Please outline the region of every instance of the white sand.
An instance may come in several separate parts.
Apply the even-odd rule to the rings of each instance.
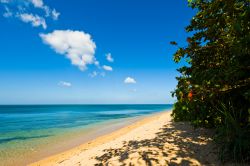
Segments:
[[[194,130],[188,123],[175,123],[171,122],[170,111],[153,115],[121,129],[109,134],[105,135],[65,152],[52,156],[31,164],[29,165],[36,166],[40,165],[45,166],[49,166],[64,165],[68,166],[81,165],[85,166],[100,165],[108,165],[112,166],[127,165],[218,165],[215,148],[211,140],[211,131],[203,129],[198,129]]]

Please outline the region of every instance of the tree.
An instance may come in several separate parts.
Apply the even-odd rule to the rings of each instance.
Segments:
[[[218,128],[218,136],[222,142],[221,154],[224,159],[228,157],[238,161],[250,161],[250,150],[250,0],[189,0],[189,6],[198,11],[192,19],[190,25],[186,27],[186,31],[192,34],[187,40],[187,47],[179,47],[174,56],[174,60],[177,64],[181,59],[185,59],[189,63],[177,70],[181,73],[181,77],[177,77],[178,83],[176,90],[173,93],[177,98],[172,115],[176,121],[183,120],[191,121],[196,126],[214,127]],[[176,42],[170,42],[174,45],[178,45]]]

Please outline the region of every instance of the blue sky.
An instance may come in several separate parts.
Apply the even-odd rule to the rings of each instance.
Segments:
[[[175,87],[177,83],[175,79],[177,75],[176,68],[179,66],[172,61],[172,56],[176,49],[168,43],[174,40],[184,46],[187,35],[184,28],[195,13],[187,5],[186,0],[169,1],[165,0],[65,0],[32,0],[28,1],[16,0],[0,0],[0,37],[0,104],[76,104],[141,103],[173,103],[175,99],[171,97],[171,92]]]

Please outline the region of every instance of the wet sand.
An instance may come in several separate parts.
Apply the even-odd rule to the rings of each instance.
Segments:
[[[89,127],[80,129],[69,130],[64,133],[57,136],[48,137],[45,141],[43,138],[34,145],[33,148],[17,148],[13,149],[11,154],[6,153],[2,150],[3,153],[0,153],[0,166],[24,166],[47,157],[55,155],[69,150],[85,143],[103,135],[111,133],[124,127],[132,124],[144,118],[146,116],[141,116],[137,117],[128,118],[120,119],[116,119],[103,122],[94,124]]]
[[[35,166],[42,165],[47,166],[64,165],[69,166],[78,165],[82,165],[86,166],[91,165],[109,165],[113,166],[126,165],[218,165],[219,163],[216,152],[216,146],[213,144],[211,136],[213,135],[213,131],[205,129],[195,129],[188,123],[180,122],[176,123],[171,121],[170,111],[166,111],[166,112],[155,114],[145,118],[111,133],[99,137],[65,152],[54,155],[37,162],[30,164],[30,165]]]

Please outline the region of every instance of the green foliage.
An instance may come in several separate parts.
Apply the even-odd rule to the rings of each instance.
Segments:
[[[177,87],[173,94],[177,98],[172,115],[175,121],[191,121],[193,125],[214,128],[218,128],[218,137],[226,144],[222,144],[222,156],[230,158],[236,161],[250,161],[249,157],[250,149],[249,140],[250,131],[249,127],[250,123],[250,34],[250,0],[189,0],[189,6],[196,9],[197,13],[192,19],[189,26],[185,27],[187,32],[192,32],[192,36],[187,38],[187,46],[183,47],[179,47],[174,55],[173,59],[177,64],[182,59],[186,60],[189,66],[184,66],[178,69],[182,76],[177,77],[178,83]],[[171,42],[172,45],[178,46],[177,42]],[[231,152],[233,148],[234,153]]]
[[[246,162],[250,160],[250,149],[249,151],[250,143],[250,135],[249,131],[250,129],[250,125],[244,126],[243,127],[241,123],[238,123],[237,119],[241,119],[243,115],[235,109],[230,101],[227,106],[224,104],[222,102],[218,109],[224,116],[225,118],[224,125],[220,125],[217,129],[217,134],[215,138],[216,142],[220,145],[221,149],[220,150],[220,157],[223,161],[232,159],[232,160],[240,162]]]

